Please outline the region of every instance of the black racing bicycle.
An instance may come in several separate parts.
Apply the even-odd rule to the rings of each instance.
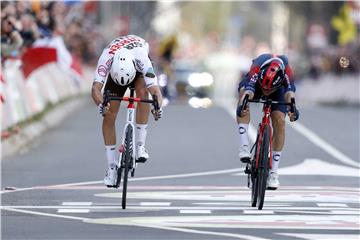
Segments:
[[[139,102],[148,103],[152,104],[155,110],[160,110],[156,94],[152,96],[152,100],[136,98],[134,96],[134,88],[130,88],[130,97],[120,97],[115,94],[110,93],[110,91],[105,92],[103,105],[106,106],[108,102],[113,101],[128,101],[127,112],[127,118],[123,133],[122,143],[120,146],[120,154],[117,166],[117,176],[116,185],[107,187],[119,188],[121,182],[121,178],[123,177],[122,200],[122,208],[125,209],[126,207],[127,190],[129,171],[132,177],[136,176],[135,175],[135,170],[137,166],[135,155],[135,129],[134,125],[135,119],[135,113],[136,111],[134,102],[139,103]]]

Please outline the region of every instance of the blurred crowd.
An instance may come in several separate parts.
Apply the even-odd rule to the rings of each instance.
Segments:
[[[88,2],[82,3],[78,1],[48,1],[44,2],[40,1],[1,1],[1,53],[2,61],[7,58],[12,57],[19,57],[26,49],[39,43],[60,36],[64,40],[66,47],[72,55],[88,63],[92,64],[96,60],[98,48],[102,46],[102,41],[101,36],[97,30],[96,22],[98,2]]]

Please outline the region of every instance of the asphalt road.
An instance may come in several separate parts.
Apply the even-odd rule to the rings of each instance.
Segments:
[[[237,158],[238,136],[230,105],[224,107],[218,106],[207,109],[195,109],[185,105],[171,105],[166,108],[164,118],[157,122],[151,121],[149,129],[147,144],[151,159],[145,164],[138,167],[135,178],[128,185],[128,209],[121,210],[121,191],[104,187],[101,181],[104,176],[106,163],[101,134],[101,118],[96,114],[96,109],[90,102],[84,108],[76,112],[65,121],[16,155],[2,160],[2,189],[13,186],[16,190],[1,192],[2,209],[1,214],[2,239],[201,239],[358,239],[360,218],[359,189],[359,108],[314,107],[301,108],[301,119],[295,128],[288,124],[286,134],[286,144],[281,163],[280,176],[281,188],[276,191],[267,191],[263,211],[250,207],[250,192],[246,187],[246,178],[242,171],[243,167]],[[254,109],[253,119],[258,119],[259,110]],[[120,114],[118,130],[122,130],[122,116]]]

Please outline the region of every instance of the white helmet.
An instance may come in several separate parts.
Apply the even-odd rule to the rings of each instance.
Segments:
[[[134,80],[136,73],[136,71],[134,63],[134,58],[130,52],[130,51],[124,48],[120,49],[115,53],[110,71],[110,74],[115,83],[119,85],[124,86],[129,84]]]

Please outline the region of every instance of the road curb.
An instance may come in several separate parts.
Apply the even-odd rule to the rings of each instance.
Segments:
[[[78,109],[89,101],[88,96],[82,96],[75,99],[72,99],[58,106],[45,115],[42,119],[31,124],[23,128],[19,133],[14,135],[7,139],[1,141],[1,156],[2,158],[10,156],[20,151],[24,147],[32,143],[32,141],[45,132],[61,123],[63,120],[73,112]]]

